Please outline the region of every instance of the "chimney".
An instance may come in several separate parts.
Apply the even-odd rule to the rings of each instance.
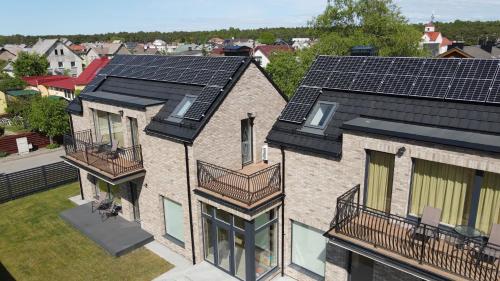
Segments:
[[[355,46],[351,48],[351,56],[377,56],[377,52],[378,53],[375,47],[371,46]]]

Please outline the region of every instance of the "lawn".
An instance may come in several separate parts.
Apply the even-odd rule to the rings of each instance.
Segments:
[[[52,190],[9,202],[0,205],[0,269],[3,265],[16,280],[150,280],[174,267],[145,248],[141,248],[118,258],[112,257],[92,241],[64,222],[59,216],[59,212],[75,206],[67,198],[78,193],[79,189],[77,182]],[[0,270],[0,280],[3,278]]]

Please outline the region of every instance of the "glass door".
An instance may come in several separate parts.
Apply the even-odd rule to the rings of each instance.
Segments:
[[[242,155],[242,164],[245,165],[253,162],[253,151],[252,126],[250,120],[251,119],[245,119],[241,121],[241,133]]]
[[[230,245],[232,245],[230,237],[230,230],[223,226],[219,225],[217,228],[217,265],[221,268],[228,272],[232,271],[231,270],[231,264],[232,258],[231,249]]]
[[[130,185],[131,197],[131,202],[133,206],[133,211],[134,219],[137,223],[138,222],[140,221],[139,202],[138,197],[137,186],[134,182],[130,182],[129,185]]]

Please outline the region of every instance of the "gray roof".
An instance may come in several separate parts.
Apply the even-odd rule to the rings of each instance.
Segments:
[[[90,101],[94,101],[109,104],[117,105],[125,107],[141,109],[145,109],[146,107],[165,103],[165,100],[156,99],[141,97],[134,95],[130,95],[118,94],[109,92],[101,91],[92,92],[84,93],[81,96],[82,99]]]
[[[484,50],[479,46],[464,46],[463,51],[475,58],[489,59],[500,58],[500,49],[493,47],[492,52],[493,53],[490,53]]]
[[[44,55],[50,50],[50,48],[59,40],[57,39],[41,39],[36,42],[29,51],[32,52],[39,54]]]

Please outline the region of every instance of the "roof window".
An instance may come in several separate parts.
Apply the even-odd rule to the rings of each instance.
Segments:
[[[332,117],[337,107],[337,103],[322,101],[317,102],[308,118],[307,119],[305,125],[306,127],[310,127],[316,129],[324,130],[327,125]]]
[[[176,107],[173,112],[168,118],[169,121],[180,122],[186,113],[192,105],[196,99],[196,96],[188,95],[186,95]]]

